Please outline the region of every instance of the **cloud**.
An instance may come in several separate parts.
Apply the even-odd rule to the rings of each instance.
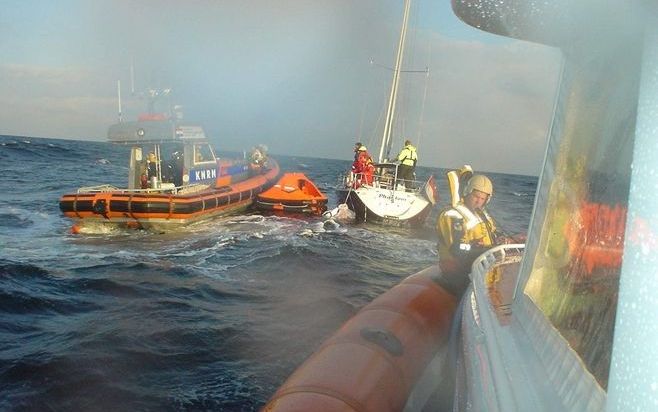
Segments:
[[[0,105],[8,109],[0,112],[0,134],[101,140],[105,138],[107,125],[115,120],[117,109],[117,99],[111,95],[111,83],[107,84],[105,76],[86,68],[70,67],[51,67],[35,65],[0,64]]]
[[[439,166],[452,167],[468,163],[481,170],[534,174],[538,173],[540,167],[551,114],[559,66],[559,55],[557,51],[528,43],[492,44],[452,41],[447,43],[437,40],[441,50],[434,55],[433,67],[441,67],[440,72],[432,76],[432,100],[429,104],[426,128],[434,131],[436,138],[427,140],[429,155],[434,157]]]
[[[81,4],[76,10],[60,10],[59,23],[68,29],[56,32],[57,25],[50,25],[48,61],[39,61],[41,50],[32,50],[33,58],[9,60],[0,67],[0,102],[11,109],[0,115],[0,133],[103,140],[108,126],[116,120],[116,80],[122,80],[125,119],[138,115],[144,103],[130,96],[129,66],[134,62],[137,91],[152,87],[173,87],[175,103],[184,105],[187,120],[201,123],[211,137],[221,142],[221,149],[240,150],[260,142],[267,144],[273,153],[350,159],[352,143],[359,138],[374,150],[381,135],[382,114],[390,87],[391,72],[382,66],[393,66],[402,6],[394,2],[333,0],[276,2],[256,0],[236,2],[198,1],[97,2]],[[405,69],[431,68],[427,84],[423,74],[404,75],[400,93],[396,138],[420,139],[420,165],[449,167],[469,163],[482,170],[535,174],[539,170],[557,76],[559,56],[555,50],[525,42],[460,40],[439,35],[430,25],[410,35]],[[393,151],[398,151],[401,141],[394,144]],[[27,46],[17,48],[27,54]],[[427,100],[422,101],[427,86]]]

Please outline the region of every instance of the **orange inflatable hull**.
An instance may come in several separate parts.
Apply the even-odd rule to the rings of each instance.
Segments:
[[[453,316],[458,302],[455,297],[434,282],[431,278],[438,270],[433,267],[424,270],[408,278],[366,306],[347,322],[298,368],[279,389],[265,406],[263,411],[350,411],[371,412],[399,411],[403,409],[415,384],[439,348],[447,341]]]
[[[60,209],[64,215],[79,223],[91,222],[98,223],[112,223],[136,228],[165,227],[185,224],[214,216],[229,214],[244,210],[253,204],[255,197],[273,184],[279,173],[278,163],[271,161],[272,167],[264,173],[227,186],[210,188],[191,194],[170,194],[124,191],[120,190],[101,192],[64,194],[60,200]]]

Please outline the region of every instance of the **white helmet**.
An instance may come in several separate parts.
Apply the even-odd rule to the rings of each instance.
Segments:
[[[469,179],[464,192],[464,196],[466,196],[472,192],[473,190],[477,190],[486,194],[491,197],[493,194],[493,187],[492,183],[489,178],[484,175],[474,175]]]

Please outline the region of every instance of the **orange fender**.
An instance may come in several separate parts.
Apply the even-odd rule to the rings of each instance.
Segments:
[[[431,275],[437,273],[437,267],[431,267],[409,277],[367,305],[349,320],[295,371],[273,396],[263,411],[368,411],[377,412],[402,410],[415,384],[438,349],[448,339],[451,322],[457,305],[456,298],[433,281]]]

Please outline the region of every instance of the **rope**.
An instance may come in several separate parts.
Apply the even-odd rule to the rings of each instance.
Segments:
[[[354,184],[352,183],[349,188],[348,193],[346,196],[345,201],[344,203],[346,204],[351,194],[354,189]]]

